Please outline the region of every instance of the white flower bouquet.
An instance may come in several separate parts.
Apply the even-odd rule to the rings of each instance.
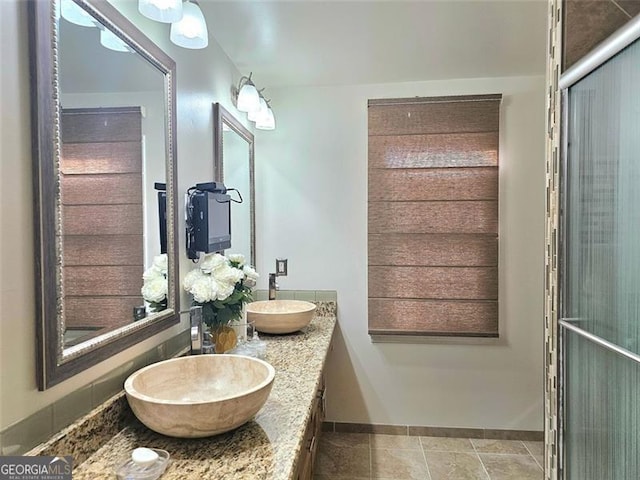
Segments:
[[[241,319],[243,306],[246,303],[252,301],[252,288],[256,285],[256,281],[259,277],[254,268],[245,263],[245,257],[241,254],[232,254],[225,256],[216,253],[205,255],[197,268],[186,275],[183,282],[183,288],[193,296],[193,304],[203,306],[203,320],[210,328],[226,325],[232,320]]]
[[[149,303],[151,312],[158,312],[167,309],[167,294],[168,290],[167,273],[167,254],[162,254],[155,257],[152,266],[143,273],[143,285],[141,289],[141,293],[145,301]]]

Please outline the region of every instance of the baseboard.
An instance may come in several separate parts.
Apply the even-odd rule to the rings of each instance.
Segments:
[[[544,441],[544,431],[540,431],[497,429],[462,428],[448,427],[440,427],[397,425],[372,424],[337,422],[323,422],[323,432],[361,433],[416,436],[452,437],[465,438],[508,440],[535,441]]]

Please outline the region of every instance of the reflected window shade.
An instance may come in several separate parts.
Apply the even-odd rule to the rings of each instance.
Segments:
[[[108,107],[61,109],[61,158],[62,240],[64,244],[63,268],[64,282],[63,286],[65,326],[70,329],[87,330],[120,327],[122,318],[131,318],[133,307],[144,304],[140,292],[144,267],[143,234],[142,163],[142,115],[140,107]]]
[[[498,171],[499,127],[501,95],[463,96],[370,100],[368,107],[368,278],[369,334],[376,335],[498,336]]]

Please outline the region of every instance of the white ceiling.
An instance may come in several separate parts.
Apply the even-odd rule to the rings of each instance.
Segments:
[[[243,75],[253,71],[258,86],[321,85],[379,83],[439,79],[544,74],[545,65],[547,0],[522,1],[486,0],[464,1],[455,0],[391,1],[222,1],[200,0],[207,21],[210,35],[215,38]]]

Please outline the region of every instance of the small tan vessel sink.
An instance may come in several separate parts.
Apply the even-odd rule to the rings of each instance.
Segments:
[[[275,374],[274,368],[266,362],[255,358],[236,355],[195,355],[162,361],[143,368],[129,376],[124,385],[128,402],[137,418],[150,429],[168,436],[182,438],[197,438],[219,434],[236,428],[253,418],[265,403],[270,392]]]
[[[273,334],[283,334],[295,332],[308,325],[313,317],[316,308],[315,304],[309,302],[297,300],[272,300],[268,301],[261,301],[249,303],[246,307],[247,315],[247,321],[255,323],[255,328],[261,332]]]

